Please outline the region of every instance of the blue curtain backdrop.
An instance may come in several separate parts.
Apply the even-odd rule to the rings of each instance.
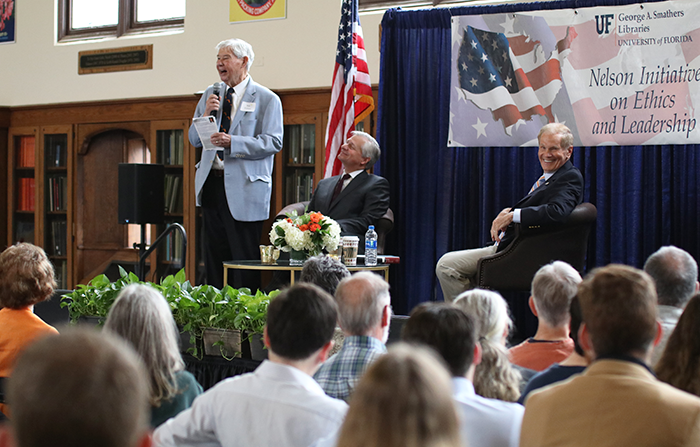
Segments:
[[[401,255],[401,264],[393,268],[392,293],[396,313],[407,313],[419,302],[442,299],[434,269],[437,260],[447,251],[477,247],[488,242],[491,221],[500,210],[521,198],[541,172],[536,148],[502,147],[480,148],[447,148],[447,137],[449,113],[451,16],[627,4],[632,1],[612,1],[600,2],[565,1],[412,11],[388,10],[382,21],[381,57],[377,134],[383,153],[376,170],[391,183],[391,206],[395,214],[395,229],[388,236],[388,252]],[[688,251],[697,259],[700,254],[698,187],[700,166],[697,144],[664,146],[592,147],[574,148],[573,161],[585,178],[584,200],[594,203],[598,209],[598,219],[589,244],[587,269],[615,262],[641,267],[647,256],[663,245],[673,244]]]

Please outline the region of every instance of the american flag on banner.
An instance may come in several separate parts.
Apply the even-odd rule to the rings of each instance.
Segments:
[[[555,121],[551,108],[553,102],[562,86],[560,62],[559,56],[569,49],[571,41],[575,36],[575,32],[558,42],[556,50],[546,59],[537,53],[538,43],[522,35],[507,38],[503,33],[480,30],[469,26],[464,29],[463,40],[459,51],[458,64],[459,84],[466,98],[483,110],[491,110],[494,120],[502,120],[506,133],[520,120],[528,120],[535,115],[545,116],[549,122]]]
[[[361,121],[374,109],[374,105],[362,32],[359,19],[357,0],[343,0],[341,18],[339,27],[335,66],[332,85],[332,95],[329,110],[329,120],[325,140],[325,157],[324,178],[339,174],[342,170],[342,164],[337,158],[340,147],[355,128],[355,124]]]

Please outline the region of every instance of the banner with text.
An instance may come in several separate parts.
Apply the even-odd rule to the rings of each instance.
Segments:
[[[696,104],[700,105],[700,29],[695,21],[700,15],[700,1],[681,0],[633,5],[472,16],[456,16],[452,18],[452,71],[451,75],[449,147],[511,146],[537,146],[537,131],[548,122],[562,122],[574,132],[576,146],[666,144],[700,144],[700,133],[696,119]]]

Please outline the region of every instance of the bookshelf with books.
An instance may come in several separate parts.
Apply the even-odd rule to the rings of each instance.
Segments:
[[[8,174],[8,245],[20,242],[28,242],[42,247],[54,266],[59,289],[72,287],[71,275],[72,247],[71,231],[72,225],[71,211],[72,177],[69,169],[73,137],[72,125],[24,128],[9,128],[9,140],[8,163],[10,167]]]
[[[171,232],[162,243],[155,256],[156,277],[161,277],[176,272],[184,266],[188,272],[194,271],[196,259],[195,252],[195,213],[190,211],[190,201],[184,199],[191,193],[190,185],[194,180],[189,169],[184,166],[194,166],[194,160],[189,160],[193,156],[187,135],[190,121],[184,120],[172,120],[151,122],[151,143],[155,142],[155,147],[151,149],[157,163],[163,164],[165,168],[164,186],[165,204],[165,224],[156,226],[157,232],[154,238],[161,233],[172,223],[178,223],[183,225],[188,235],[188,253],[186,264],[182,264],[184,256],[182,236],[179,231]]]
[[[41,243],[49,258],[54,266],[58,287],[64,289],[72,287],[71,281],[72,269],[72,230],[73,226],[72,203],[72,173],[69,168],[72,164],[73,130],[71,125],[66,126],[46,126],[41,128],[40,143],[37,159],[37,170],[40,174],[37,179],[37,185],[40,189],[41,207],[38,211],[37,222],[43,236]]]
[[[281,160],[282,180],[282,197],[283,205],[297,202],[310,200],[315,185],[323,174],[319,171],[323,158],[322,141],[323,131],[321,127],[322,115],[318,114],[301,114],[285,116],[284,136]]]
[[[24,242],[35,243],[35,232],[36,224],[35,220],[36,198],[36,148],[38,137],[38,128],[15,128],[10,130],[9,137],[8,163],[10,167],[8,175],[8,201],[10,212],[8,216],[8,246],[17,242]]]

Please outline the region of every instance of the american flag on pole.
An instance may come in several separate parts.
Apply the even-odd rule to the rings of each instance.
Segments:
[[[459,54],[458,65],[459,83],[467,98],[480,108],[491,110],[494,120],[501,120],[506,131],[520,120],[528,120],[534,115],[546,116],[549,122],[554,122],[551,106],[562,85],[559,55],[568,50],[575,32],[558,42],[557,49],[550,57],[546,59],[537,54],[538,43],[522,35],[508,38],[502,33],[479,30],[469,26],[464,30],[463,39]]]
[[[361,26],[359,20],[357,0],[343,0],[341,18],[339,27],[335,66],[332,85],[332,95],[329,110],[329,120],[325,140],[325,157],[324,178],[339,174],[342,170],[342,164],[337,158],[340,147],[355,128],[355,124],[361,121],[374,109],[374,105]]]

